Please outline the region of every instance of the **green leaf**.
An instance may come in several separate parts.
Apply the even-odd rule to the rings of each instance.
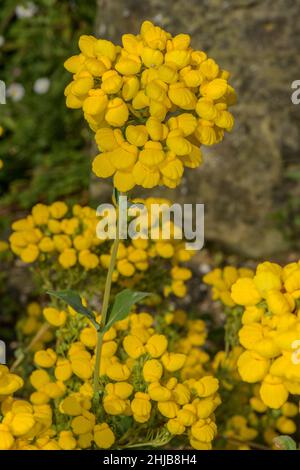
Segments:
[[[137,292],[126,289],[116,295],[114,302],[111,308],[108,313],[107,322],[102,331],[105,332],[109,330],[113,324],[117,322],[126,318],[130,312],[132,306],[151,294],[144,292]]]
[[[81,314],[87,317],[92,323],[95,327],[98,332],[100,326],[95,319],[94,313],[88,308],[83,305],[81,298],[77,292],[70,290],[64,290],[62,291],[46,291],[49,295],[57,298],[65,302],[73,308],[76,312]]]
[[[273,441],[276,447],[281,450],[296,450],[296,442],[290,437],[286,435],[282,435],[273,439]]]

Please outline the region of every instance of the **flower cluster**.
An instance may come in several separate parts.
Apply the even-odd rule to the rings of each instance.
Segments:
[[[288,435],[292,435],[296,432],[299,413],[297,404],[290,401],[285,403],[278,409],[270,409],[262,400],[260,394],[260,388],[259,384],[255,384],[243,382],[239,374],[237,365],[239,358],[243,352],[242,346],[237,346],[228,352],[220,351],[215,356],[212,364],[215,376],[219,379],[222,403],[218,410],[217,420],[218,424],[218,432],[220,436],[220,440],[226,439],[226,449],[250,450],[252,445],[255,448],[263,443],[269,448],[274,448],[274,439],[281,434]],[[216,448],[223,448],[224,444],[217,440],[216,444]]]
[[[240,278],[245,277],[253,277],[254,275],[253,270],[246,268],[240,268],[238,269],[232,266],[227,266],[223,269],[217,267],[203,276],[203,281],[208,285],[212,286],[212,296],[213,300],[219,300],[225,305],[229,307],[233,307],[236,305],[231,296],[231,288],[234,283]]]
[[[235,120],[227,108],[236,102],[235,91],[228,83],[229,73],[221,69],[218,64],[203,51],[195,50],[191,47],[189,34],[173,35],[145,20],[138,35],[126,34],[122,35],[122,46],[115,45],[110,41],[85,35],[80,37],[79,44],[80,54],[66,59],[65,68],[73,74],[73,80],[66,88],[65,93],[67,106],[74,109],[82,108],[85,118],[94,132],[100,152],[93,162],[93,171],[98,177],[105,178],[113,176],[114,186],[119,190],[125,192],[138,185],[148,188],[163,184],[173,189],[180,183],[185,167],[194,168],[200,166],[202,158],[199,145],[212,145],[221,141],[225,131],[231,131]]]
[[[154,323],[154,318],[148,313],[133,313],[127,318],[118,322],[105,333],[101,361],[100,378],[103,390],[101,402],[94,406],[91,380],[95,362],[96,330],[89,320],[84,319],[84,325],[68,336],[63,333],[71,330],[69,322],[77,319],[82,326],[82,320],[69,308],[65,313],[65,322],[61,325],[56,324],[57,345],[36,350],[34,357],[35,368],[29,378],[32,391],[28,400],[18,400],[9,396],[23,385],[23,380],[3,369],[4,378],[0,377],[0,394],[4,394],[2,405],[3,420],[0,425],[0,432],[6,433],[1,443],[3,449],[78,449],[119,447],[124,436],[124,425],[127,437],[123,444],[126,446],[147,437],[149,432],[159,429],[164,442],[169,442],[175,436],[180,436],[196,449],[209,449],[216,434],[214,411],[220,403],[218,392],[218,381],[201,367],[193,371],[193,365],[196,361],[195,351],[204,343],[206,334],[203,322],[190,320],[186,335],[179,344],[170,342],[172,324],[177,325],[182,312],[168,313],[162,330],[158,330]],[[49,306],[42,312],[54,327],[55,309]],[[189,378],[183,378],[189,369]]]
[[[58,272],[77,268],[78,278],[82,278],[82,271],[86,273],[90,271],[104,277],[110,262],[110,242],[97,237],[96,229],[99,218],[91,207],[75,205],[70,209],[64,202],[58,201],[50,205],[38,204],[32,208],[31,214],[24,218],[15,221],[12,225],[13,232],[9,238],[11,250],[26,263],[38,263],[41,270],[47,269],[46,276],[50,282],[54,267],[56,276]],[[165,296],[172,293],[178,297],[184,297],[186,293],[186,282],[191,278],[191,271],[183,265],[193,256],[193,251],[185,249],[184,241],[174,238],[174,226],[170,234],[170,239],[163,239],[160,233],[157,240],[145,239],[140,238],[124,240],[119,244],[116,267],[113,276],[113,281],[126,282],[132,287],[140,282],[145,278],[158,277],[161,269],[158,264],[159,260],[166,265],[162,281],[158,287]],[[149,210],[149,218],[151,218],[151,203],[165,203],[166,207],[171,204],[168,200],[150,198],[145,200],[140,200]],[[67,276],[63,273],[63,280]],[[74,282],[73,278],[67,282]],[[94,281],[99,283],[99,278]]]
[[[234,305],[242,306],[243,310],[241,320],[241,324],[238,334],[240,343],[244,349],[237,362],[238,371],[243,381],[250,383],[260,383],[259,394],[263,403],[272,409],[279,409],[287,402],[289,395],[298,395],[300,391],[300,384],[299,337],[300,333],[299,310],[300,286],[300,263],[294,262],[282,267],[275,263],[265,262],[258,265],[255,273],[245,277],[240,277],[232,284],[230,296]]]

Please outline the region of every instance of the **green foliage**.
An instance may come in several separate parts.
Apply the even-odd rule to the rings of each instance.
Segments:
[[[81,124],[80,113],[70,112],[65,107],[63,92],[69,80],[68,74],[63,67],[63,62],[77,47],[78,37],[82,34],[91,32],[96,10],[96,1],[87,2],[80,0],[73,2],[66,0],[40,0],[36,3],[38,10],[31,18],[18,18],[15,14],[15,7],[23,2],[17,1],[4,1],[0,11],[0,34],[4,39],[4,43],[0,49],[0,63],[4,64],[0,78],[6,83],[7,89],[15,82],[24,87],[24,96],[20,101],[14,101],[8,96],[6,105],[1,105],[0,124],[5,132],[0,139],[0,154],[5,166],[0,172],[0,203],[5,205],[16,204],[23,208],[28,208],[39,201],[50,202],[60,198],[69,198],[73,195],[81,193],[88,188],[89,180],[90,164],[85,147],[89,144],[89,131]],[[43,94],[39,94],[34,91],[34,85],[37,79],[46,77],[50,82],[49,90]]]
[[[297,450],[296,447],[296,443],[290,436],[284,435],[282,435],[277,437],[273,440],[276,447],[280,450]]]
[[[103,333],[107,331],[118,321],[125,319],[129,314],[131,310],[132,306],[139,302],[146,297],[150,295],[149,293],[141,292],[135,292],[129,289],[125,289],[116,295],[114,302],[110,310],[109,310],[106,324],[103,329]]]
[[[70,306],[77,312],[85,316],[90,320],[97,330],[99,330],[100,326],[96,321],[93,312],[88,308],[83,305],[82,300],[80,296],[77,292],[70,290],[65,290],[63,291],[48,291],[47,293],[52,296],[57,298],[65,302]]]
[[[108,313],[107,321],[102,331],[104,333],[110,329],[116,322],[125,319],[129,314],[133,305],[134,305],[150,295],[149,293],[141,292],[135,292],[129,289],[125,289],[116,295],[113,303]],[[93,311],[83,305],[80,295],[76,292],[71,290],[55,291],[50,291],[46,292],[51,296],[55,297],[65,302],[77,312],[87,317],[95,327],[97,331],[101,328],[95,319]]]

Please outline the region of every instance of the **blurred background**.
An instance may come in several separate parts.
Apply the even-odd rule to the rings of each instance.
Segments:
[[[147,18],[174,34],[185,32],[191,35],[193,46],[207,52],[224,68],[231,72],[231,83],[237,90],[239,102],[233,110],[236,119],[235,129],[220,145],[204,151],[205,163],[197,172],[187,172],[182,185],[175,191],[160,190],[155,192],[183,202],[204,203],[206,208],[205,227],[206,243],[205,250],[199,253],[198,262],[222,262],[266,259],[287,260],[297,258],[300,230],[300,105],[294,105],[291,100],[291,82],[300,78],[300,24],[298,20],[300,0],[142,0],[45,0],[27,1],[1,0],[0,19],[0,77],[7,85],[7,103],[0,108],[0,241],[8,238],[10,222],[21,216],[37,202],[49,203],[58,199],[96,206],[111,197],[109,183],[92,180],[90,160],[96,151],[92,142],[92,134],[81,118],[81,112],[66,109],[63,91],[70,78],[63,66],[64,60],[78,51],[77,42],[81,34],[92,34],[119,42],[123,32],[138,32],[141,22]],[[10,315],[10,310],[17,312],[12,289],[7,300],[7,285],[3,277],[9,278],[9,286],[21,286],[14,265],[5,258],[0,267],[1,316]]]

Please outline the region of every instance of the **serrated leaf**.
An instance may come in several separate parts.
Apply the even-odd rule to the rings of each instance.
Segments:
[[[57,298],[65,302],[70,306],[77,312],[85,316],[90,320],[97,330],[99,330],[100,326],[96,321],[93,312],[88,308],[83,305],[80,295],[76,291],[68,290],[62,291],[46,291],[49,295]]]
[[[297,450],[296,443],[290,436],[285,435],[281,435],[273,439],[273,441],[276,447],[281,450]]]
[[[115,323],[126,318],[130,312],[132,306],[151,294],[144,292],[133,291],[129,289],[126,289],[116,295],[114,302],[110,310],[107,318],[107,322],[102,331],[105,332],[109,330],[113,325]]]

